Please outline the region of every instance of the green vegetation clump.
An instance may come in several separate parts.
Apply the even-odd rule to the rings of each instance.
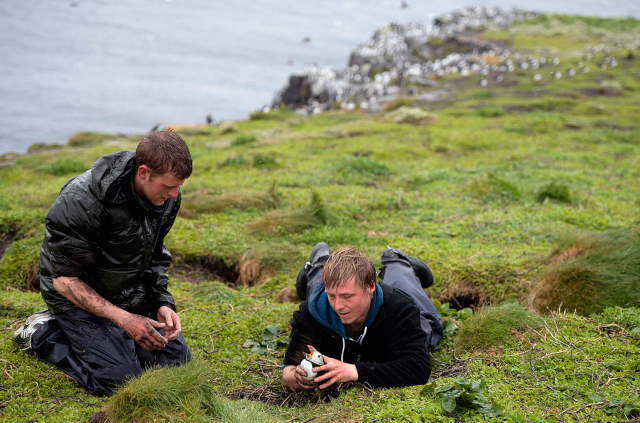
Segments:
[[[9,246],[0,258],[0,288],[7,288],[9,287],[22,290],[29,289],[37,289],[39,286],[37,279],[39,268],[39,254],[42,241],[41,237],[30,237],[16,240]],[[0,237],[1,242],[3,237]]]
[[[514,331],[524,331],[531,328],[539,327],[542,323],[540,318],[526,311],[519,303],[508,303],[498,306],[490,306],[482,309],[464,321],[458,331],[455,342],[455,350],[457,354],[471,353],[485,350],[502,345],[510,340]]]
[[[293,210],[276,210],[271,212],[248,226],[250,230],[259,233],[267,234],[284,233],[293,233],[314,227],[323,225],[327,223],[327,211],[318,193],[312,190],[309,204],[306,208]]]
[[[387,177],[391,172],[386,164],[364,157],[354,157],[350,156],[342,159],[337,162],[335,167],[335,171],[340,178],[340,181],[346,184],[373,184],[376,180]]]
[[[226,159],[218,164],[219,167],[244,167],[249,165],[249,164],[248,160],[243,157],[245,156],[239,155],[235,156],[233,156]]]
[[[282,420],[268,414],[257,405],[246,401],[234,402],[223,398],[215,392],[213,379],[208,364],[195,358],[192,362],[176,368],[164,368],[147,371],[140,377],[131,381],[120,389],[116,393],[106,404],[106,413],[113,423],[150,423],[155,422],[178,423],[212,423],[217,422],[242,423],[250,421],[277,422]]]
[[[295,116],[295,113],[287,109],[280,109],[267,112],[259,111],[252,112],[248,118],[252,121],[282,121],[290,118]]]
[[[255,135],[239,135],[231,142],[231,146],[241,146],[251,144],[256,142],[256,138]]]
[[[436,120],[436,116],[420,108],[414,107],[401,106],[385,115],[385,119],[391,122],[401,124],[426,125],[434,122]]]
[[[411,108],[411,107],[415,106],[417,99],[414,97],[404,96],[400,96],[386,103],[383,108],[383,112],[390,112],[398,109],[402,107],[407,107]]]
[[[265,169],[270,170],[279,167],[279,165],[274,154],[256,154],[253,158],[252,163],[255,168],[261,169]]]
[[[600,312],[607,307],[636,305],[640,303],[640,232],[636,229],[621,229],[601,232],[576,233],[564,236],[548,258],[549,265],[541,280],[532,290],[530,297],[530,306],[541,312],[560,309],[587,315]]]
[[[612,80],[603,80],[599,86],[598,91],[601,95],[614,96],[619,96],[623,94],[623,87],[618,81]]]
[[[625,308],[618,306],[614,307],[610,307],[606,308],[599,314],[593,317],[605,324],[607,329],[616,329],[608,325],[613,324],[628,330],[631,336],[636,340],[640,340],[640,307],[635,307]],[[640,356],[638,360],[640,362]]]
[[[546,201],[551,200],[563,203],[571,203],[572,201],[571,195],[568,186],[560,183],[553,182],[544,186],[537,192],[536,197],[536,202],[542,203]]]
[[[79,132],[71,136],[68,141],[68,145],[74,147],[87,147],[101,144],[106,141],[114,138],[114,135],[110,134],[86,131],[84,132]]]
[[[487,202],[494,201],[515,201],[520,199],[521,194],[516,185],[506,179],[491,173],[484,177],[476,180],[471,184],[470,189],[471,194]]]
[[[459,377],[460,378],[442,380],[428,384],[422,391],[422,395],[433,396],[439,398],[442,409],[448,414],[459,414],[469,409],[474,410],[481,414],[496,417],[502,414],[501,410],[487,397],[486,388],[486,384],[481,380],[469,380]]]
[[[62,158],[49,164],[41,166],[39,170],[43,172],[58,176],[77,174],[81,173],[88,169],[88,166],[82,162],[74,159]]]
[[[34,153],[44,151],[56,150],[57,149],[63,148],[63,145],[59,144],[39,143],[34,143],[30,145],[29,146],[27,150],[28,153]]]
[[[275,183],[267,192],[250,191],[246,191],[220,194],[216,195],[212,194],[207,190],[198,191],[187,194],[183,197],[183,203],[180,212],[184,217],[193,218],[199,214],[214,213],[229,209],[238,209],[242,210],[252,208],[259,210],[274,208],[278,207],[281,202],[281,196],[278,192]]]
[[[493,107],[484,107],[477,110],[476,114],[481,117],[499,117],[504,116],[506,112],[503,108]]]
[[[219,125],[219,133],[222,135],[238,132],[238,130],[239,130],[237,126],[234,122],[228,121],[229,122],[224,122]]]

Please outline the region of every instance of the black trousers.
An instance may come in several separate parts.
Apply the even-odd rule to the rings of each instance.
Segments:
[[[163,350],[149,351],[141,347],[118,326],[108,320],[78,309],[55,315],[55,319],[47,322],[32,336],[32,349],[41,361],[54,365],[70,376],[94,395],[105,396],[112,395],[115,388],[132,378],[141,374],[143,370],[152,367],[178,366],[191,360],[191,353],[182,335],[167,344]]]

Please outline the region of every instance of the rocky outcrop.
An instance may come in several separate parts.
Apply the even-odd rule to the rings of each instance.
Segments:
[[[429,26],[414,24],[389,24],[377,30],[369,40],[352,51],[346,68],[339,70],[314,66],[304,69],[301,73],[291,76],[286,87],[275,96],[271,107],[286,107],[313,113],[338,106],[349,109],[358,107],[373,110],[379,109],[380,104],[415,86],[438,86],[434,77],[455,73],[467,74],[478,73],[490,66],[485,57],[504,57],[511,53],[503,46],[471,37],[482,29],[507,27],[517,20],[528,19],[537,15],[533,12],[514,10],[508,11],[493,7],[470,7],[439,17]]]

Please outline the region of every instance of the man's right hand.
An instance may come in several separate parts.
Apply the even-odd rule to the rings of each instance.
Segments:
[[[168,340],[157,331],[156,328],[164,328],[166,324],[157,321],[150,318],[135,314],[129,313],[120,321],[116,323],[136,342],[146,349],[151,351],[165,348],[168,342]]]
[[[283,369],[283,373],[282,378],[283,385],[292,391],[296,392],[304,390],[308,391],[314,389],[317,385],[315,382],[307,380],[305,371],[301,368],[293,365],[289,365]]]

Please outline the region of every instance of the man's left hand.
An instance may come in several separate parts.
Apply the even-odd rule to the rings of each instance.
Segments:
[[[324,389],[338,382],[354,382],[358,380],[359,375],[356,366],[352,364],[342,362],[338,360],[325,356],[324,357],[325,365],[313,368],[315,372],[326,372],[314,378],[314,382],[318,384],[320,389]]]
[[[174,310],[167,306],[161,306],[157,312],[157,318],[158,322],[167,324],[164,329],[166,339],[169,341],[175,340],[179,336],[181,332],[181,326],[180,319],[178,315]]]

